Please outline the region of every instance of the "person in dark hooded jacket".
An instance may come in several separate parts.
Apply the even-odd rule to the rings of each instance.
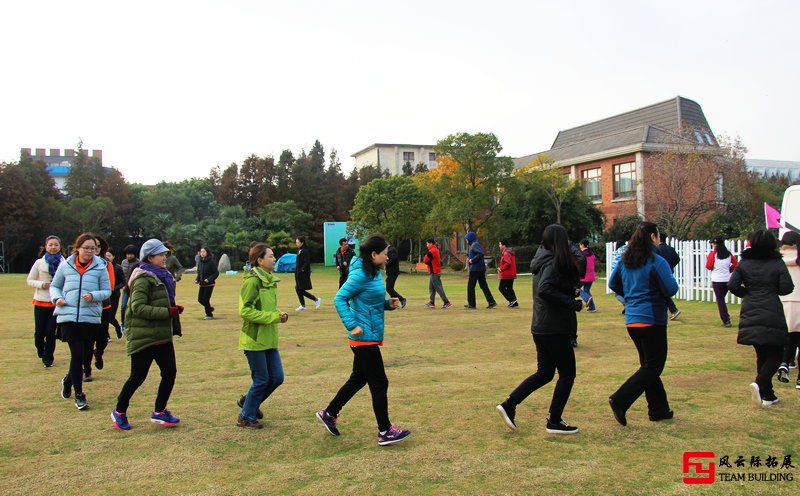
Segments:
[[[531,263],[531,270],[534,275],[533,288],[534,309],[531,329],[537,353],[537,372],[526,379],[510,394],[508,398],[496,407],[506,426],[512,430],[516,430],[515,417],[515,407],[536,390],[549,383],[557,370],[559,377],[554,390],[545,431],[554,434],[573,434],[578,432],[578,427],[568,425],[561,416],[569,398],[576,374],[575,353],[570,339],[577,329],[576,313],[583,308],[582,300],[576,299],[579,280],[585,273],[585,258],[578,248],[571,247],[565,227],[554,223],[544,230],[542,244]]]
[[[477,239],[477,235],[474,232],[470,231],[465,234],[465,238],[470,244],[467,261],[469,268],[469,276],[467,288],[467,296],[468,304],[464,307],[472,310],[476,308],[475,287],[477,283],[483,292],[488,304],[487,308],[495,308],[497,304],[488,286],[486,279],[486,267],[484,259],[485,253],[480,243]]]
[[[737,343],[744,345],[751,345],[755,348],[757,360],[757,375],[755,381],[750,384],[751,398],[757,406],[771,406],[779,401],[773,390],[772,378],[778,370],[782,359],[783,349],[789,337],[783,307],[778,295],[786,295],[792,293],[794,286],[790,274],[777,249],[777,241],[774,235],[766,230],[757,230],[748,237],[750,247],[741,254],[741,261],[731,275],[727,288],[735,295],[744,299],[741,308]]]

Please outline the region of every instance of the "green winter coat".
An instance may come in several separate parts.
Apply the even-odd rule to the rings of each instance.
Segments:
[[[243,320],[242,327],[239,338],[239,349],[247,351],[260,351],[278,348],[278,324],[280,320],[280,313],[277,308],[277,286],[278,278],[257,267],[247,270],[244,274],[239,300],[239,313]]]
[[[171,342],[173,337],[172,320],[169,315],[169,299],[166,286],[152,273],[138,267],[133,270],[129,284],[131,291],[125,316],[125,334],[127,341],[127,354],[131,355],[151,346]]]

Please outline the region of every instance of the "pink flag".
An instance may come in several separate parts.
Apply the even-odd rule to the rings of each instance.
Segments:
[[[767,228],[784,228],[780,221],[781,219],[781,213],[776,209],[765,202],[764,204],[764,208]]]

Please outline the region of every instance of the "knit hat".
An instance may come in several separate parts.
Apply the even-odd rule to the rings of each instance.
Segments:
[[[153,255],[164,253],[170,251],[160,240],[156,239],[148,239],[142,246],[140,252],[140,260],[146,261],[148,256]]]

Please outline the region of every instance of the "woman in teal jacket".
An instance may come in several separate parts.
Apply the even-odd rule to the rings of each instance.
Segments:
[[[239,406],[243,409],[237,420],[237,426],[245,428],[260,429],[264,426],[257,419],[263,417],[258,407],[283,383],[284,377],[281,359],[278,349],[278,323],[285,323],[288,319],[288,314],[279,312],[277,308],[277,278],[273,275],[276,259],[271,249],[265,243],[257,243],[250,248],[248,258],[252,268],[245,272],[239,299],[239,313],[243,320],[242,327],[239,338],[239,349],[243,351],[248,361],[253,382],[246,396],[239,399]]]
[[[388,382],[379,346],[383,346],[384,330],[384,311],[399,308],[399,298],[385,299],[385,288],[380,269],[386,267],[388,244],[382,237],[373,236],[360,246],[360,257],[353,259],[347,281],[339,290],[334,299],[335,307],[348,333],[349,344],[354,355],[352,374],[327,407],[315,414],[331,435],[338,436],[339,431],[336,425],[338,414],[348,401],[365,385],[369,385],[374,411],[378,425],[378,444],[383,446],[399,442],[410,436],[410,432],[391,425],[388,413]]]

